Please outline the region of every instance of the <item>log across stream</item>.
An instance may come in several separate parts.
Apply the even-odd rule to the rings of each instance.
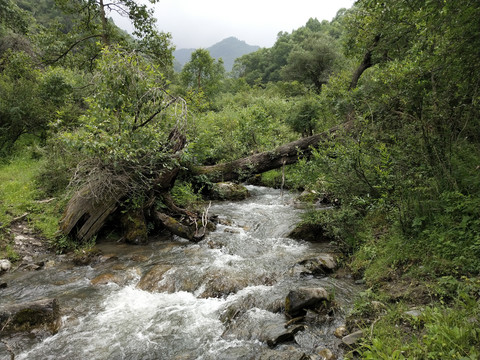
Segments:
[[[101,253],[90,265],[76,266],[65,255],[47,259],[44,267],[39,271],[7,273],[1,279],[9,285],[0,291],[0,307],[48,298],[58,299],[62,323],[56,335],[47,335],[33,332],[28,335],[17,334],[4,336],[0,345],[0,358],[31,359],[288,359],[313,358],[320,348],[328,348],[342,358],[341,341],[333,336],[334,330],[344,322],[345,309],[349,308],[354,293],[358,290],[351,280],[309,273],[305,264],[326,252],[325,246],[285,238],[299,219],[300,211],[292,206],[293,195],[268,188],[249,186],[252,198],[232,203],[220,202],[212,204],[210,212],[219,216],[218,228],[197,244],[175,237],[152,237],[147,245],[136,246],[106,241],[97,245]],[[301,287],[324,288],[334,297],[336,308],[326,313],[309,313],[300,322],[292,321],[285,314],[285,298],[290,291]]]

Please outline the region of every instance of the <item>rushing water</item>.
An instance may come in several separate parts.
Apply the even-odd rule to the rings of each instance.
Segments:
[[[209,212],[220,217],[218,229],[196,245],[177,238],[152,241],[147,246],[132,246],[114,243],[102,243],[97,245],[104,255],[103,261],[87,266],[75,266],[59,257],[39,271],[9,274],[3,277],[10,285],[2,290],[0,304],[37,300],[42,298],[57,297],[63,314],[62,326],[57,334],[40,340],[34,336],[7,339],[18,359],[256,359],[270,351],[262,334],[276,324],[284,325],[287,320],[282,311],[285,297],[291,289],[301,286],[321,286],[335,293],[335,299],[343,307],[348,307],[354,288],[349,281],[301,275],[295,266],[299,261],[313,257],[323,251],[322,246],[289,239],[285,237],[299,219],[299,212],[291,204],[293,197],[289,193],[282,196],[278,190],[249,186],[252,197],[242,202],[213,204]],[[323,326],[311,325],[297,334],[287,349],[293,346],[308,354],[320,345],[336,349],[338,342],[332,335],[333,331],[342,321],[342,311],[337,311],[336,316]],[[156,273],[148,283],[139,282],[143,274]],[[9,358],[9,353],[0,344],[0,358]],[[100,275],[109,280],[93,285]],[[277,349],[286,349],[287,345],[281,345]]]

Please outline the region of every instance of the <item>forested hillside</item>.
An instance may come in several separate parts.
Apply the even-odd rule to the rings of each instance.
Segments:
[[[63,252],[91,245],[102,232],[82,232],[83,211],[101,206],[105,213],[122,219],[124,235],[133,242],[169,225],[159,212],[173,221],[196,215],[194,206],[213,185],[206,166],[221,164],[267,152],[274,158],[276,148],[299,139],[322,139],[306,149],[284,171],[274,170],[262,174],[261,184],[305,191],[313,202],[321,199],[333,206],[329,211],[309,210],[303,216],[302,224],[321,226],[327,238],[336,243],[344,255],[344,264],[366,288],[357,298],[347,326],[363,329],[364,339],[348,352],[347,358],[384,359],[475,359],[480,357],[480,65],[480,3],[476,0],[427,1],[358,0],[351,9],[342,9],[332,21],[319,21],[313,17],[301,29],[280,33],[274,45],[237,58],[231,76],[227,76],[222,64],[203,49],[195,50],[180,74],[173,71],[171,35],[157,31],[151,11],[139,2],[118,0],[112,10],[131,18],[136,30],[134,38],[119,29],[106,15],[109,5],[102,1],[0,0],[0,258],[19,259],[11,247],[10,223],[23,216],[56,251]],[[247,181],[260,170],[253,164],[235,175],[239,181]]]

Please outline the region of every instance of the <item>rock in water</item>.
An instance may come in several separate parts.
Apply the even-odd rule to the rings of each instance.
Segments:
[[[42,328],[54,334],[58,331],[61,322],[60,317],[59,305],[56,299],[45,299],[32,302],[28,302],[19,304],[3,306],[0,312],[0,335],[16,332],[29,331],[33,329]]]
[[[320,288],[299,288],[295,290],[290,291],[285,300],[285,311],[290,317],[294,317],[305,314],[307,309],[313,309],[329,301],[329,295],[327,291],[323,288],[319,287]]]
[[[338,327],[337,327],[334,332],[334,336],[341,339],[342,338],[347,335],[348,332],[346,327],[343,325]]]
[[[232,182],[221,182],[213,185],[212,194],[213,199],[234,201],[239,200],[247,199],[250,195],[246,187]]]
[[[152,267],[149,271],[144,274],[141,279],[137,285],[137,289],[138,288],[145,291],[153,292],[157,292],[171,290],[170,292],[174,292],[174,289],[165,289],[164,285],[160,283],[162,280],[165,273],[173,267],[171,265],[167,265],[159,264],[161,265],[156,265]]]
[[[331,273],[337,266],[337,260],[335,255],[327,253],[325,253],[313,258],[305,259],[297,263],[296,265],[298,269],[302,274],[313,275],[323,275]]]

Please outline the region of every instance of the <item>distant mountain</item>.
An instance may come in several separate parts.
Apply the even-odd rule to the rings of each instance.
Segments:
[[[246,54],[257,51],[261,47],[251,45],[234,37],[229,37],[213,45],[207,49],[212,57],[216,59],[222,58],[224,62],[224,66],[227,72],[231,72],[235,59]],[[173,52],[175,59],[182,67],[190,60],[191,54],[197,49],[180,49]],[[175,69],[179,70],[178,63]]]

